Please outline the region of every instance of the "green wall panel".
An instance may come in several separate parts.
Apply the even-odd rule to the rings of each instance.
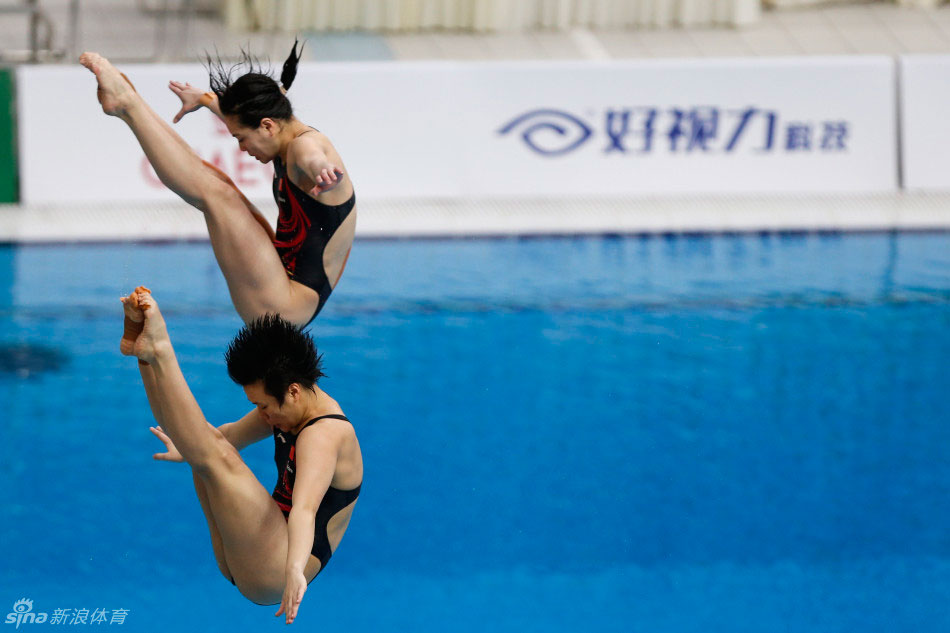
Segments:
[[[0,68],[0,204],[18,202],[17,136],[16,131],[16,106],[14,82],[15,74],[13,68]]]

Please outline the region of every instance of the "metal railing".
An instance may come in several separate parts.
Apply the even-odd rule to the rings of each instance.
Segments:
[[[0,49],[0,61],[27,62],[34,62],[49,61],[62,59],[66,54],[66,50],[53,48],[55,29],[53,22],[40,6],[38,0],[23,0],[21,4],[15,5],[0,5],[0,16],[9,15],[26,15],[28,19],[28,49]],[[71,0],[69,8],[71,23],[69,31],[69,48],[75,47],[77,39],[78,28],[79,0]]]
[[[18,0],[13,4],[0,4],[0,20],[7,18],[26,18],[26,48],[15,48],[8,43],[16,29],[7,24],[0,37],[0,63],[39,63],[75,59],[80,53],[83,14],[80,0],[62,0],[43,3],[39,0]],[[140,30],[144,25],[142,42],[152,41],[152,51],[147,48],[139,61],[169,61],[181,59],[193,29],[192,21],[197,15],[217,14],[217,1],[212,5],[210,0],[137,0],[127,4],[115,3],[92,7],[93,11],[87,19],[99,21],[111,19],[109,12],[118,6],[124,12],[120,24],[131,24],[128,13],[137,14],[143,19],[135,21]],[[101,24],[90,24],[85,26],[97,27],[102,32]]]

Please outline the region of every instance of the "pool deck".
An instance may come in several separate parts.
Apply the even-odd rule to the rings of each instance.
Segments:
[[[950,194],[903,193],[864,195],[737,196],[705,196],[579,200],[549,199],[499,200],[363,200],[359,205],[358,238],[473,237],[552,235],[852,231],[907,231],[950,230]],[[200,213],[181,202],[141,204],[0,206],[0,243],[26,243],[207,240],[207,231]],[[258,206],[270,215],[277,215],[272,201],[260,200]]]

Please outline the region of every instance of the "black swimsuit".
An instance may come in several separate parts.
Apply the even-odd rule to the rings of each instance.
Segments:
[[[274,244],[289,277],[315,290],[319,296],[319,302],[311,321],[318,314],[326,302],[333,288],[324,268],[323,257],[327,243],[355,206],[355,193],[341,205],[327,205],[316,200],[292,182],[280,157],[273,159],[274,171],[273,194],[279,210],[279,215]]]
[[[361,484],[350,490],[341,490],[330,486],[325,494],[316,513],[314,541],[311,553],[321,561],[320,572],[325,568],[332,554],[327,529],[328,523],[332,517],[355,501],[360,494]],[[295,453],[295,445],[299,435],[281,431],[274,428],[275,460],[278,472],[278,480],[272,495],[287,520],[292,506],[292,499],[296,468]],[[348,421],[344,415],[329,414],[311,420],[302,428],[306,428],[318,421],[327,418]]]

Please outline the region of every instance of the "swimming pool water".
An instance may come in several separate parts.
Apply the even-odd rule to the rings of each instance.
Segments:
[[[342,283],[312,326],[329,375],[322,383],[355,423],[366,463],[363,493],[342,546],[306,596],[295,628],[356,631],[863,631],[947,631],[950,588],[950,417],[946,404],[950,386],[950,234],[861,234],[357,242]],[[241,416],[250,407],[224,370],[222,350],[240,325],[208,244],[0,247],[0,489],[0,617],[21,597],[33,599],[33,611],[128,608],[125,629],[257,631],[283,625],[270,608],[249,604],[218,572],[187,467],[150,460],[162,446],[148,432],[150,416],[134,363],[117,353],[122,317],[117,297],[139,284],[151,286],[165,314],[185,374],[208,419],[219,424]],[[275,479],[268,442],[247,449],[245,458],[269,490]]]

